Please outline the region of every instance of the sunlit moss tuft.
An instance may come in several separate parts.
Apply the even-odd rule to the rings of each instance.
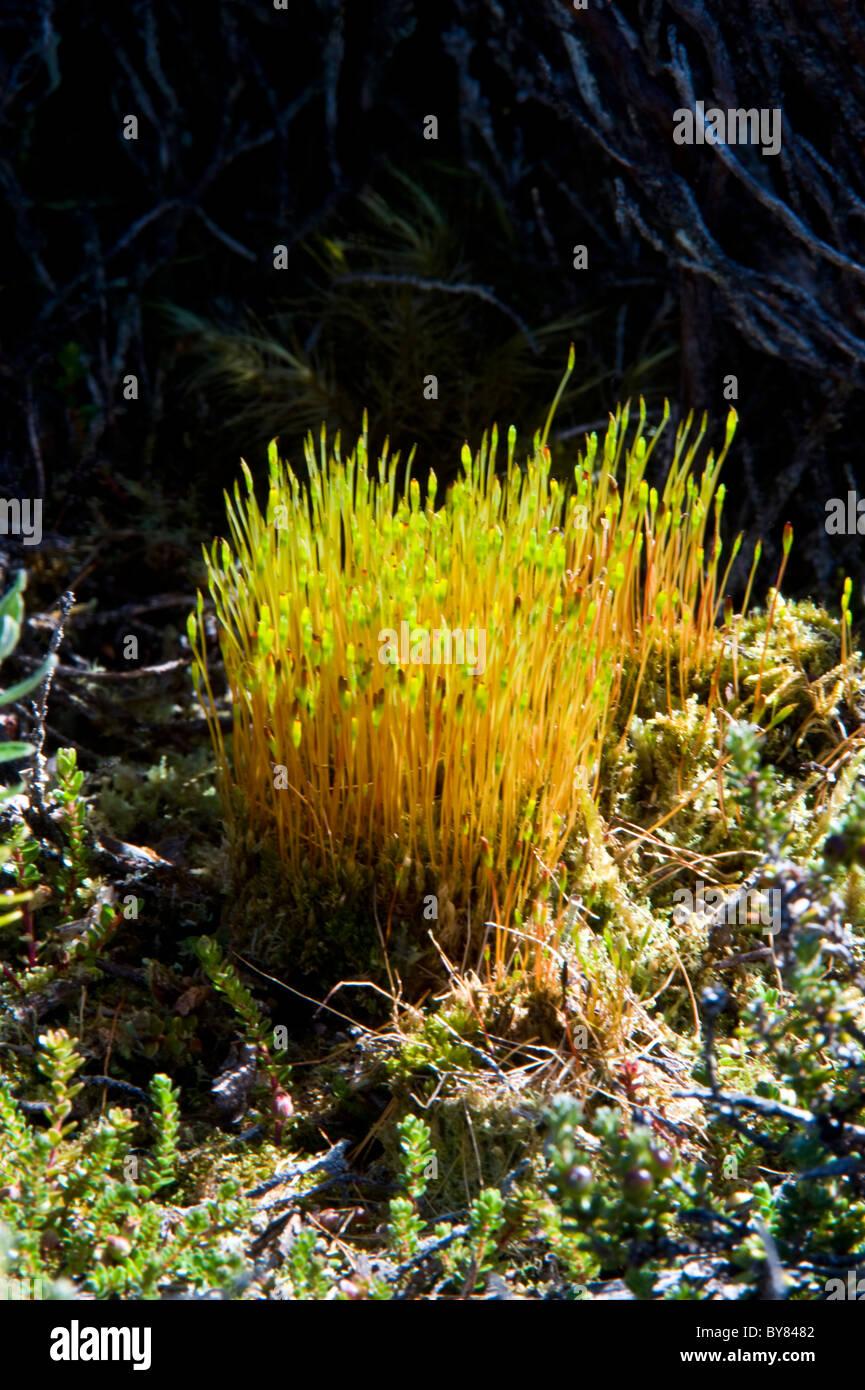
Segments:
[[[603,439],[590,435],[567,488],[552,476],[550,453],[540,435],[523,467],[516,462],[516,433],[510,429],[504,459],[495,428],[476,454],[463,447],[461,476],[441,499],[432,473],[424,490],[387,455],[371,463],[365,433],[348,458],[324,437],[306,444],[307,484],[270,449],[268,502],[260,508],[249,471],[227,502],[229,538],[215,541],[205,559],[234,713],[230,758],[217,719],[203,642],[203,596],[189,624],[197,686],[208,711],[234,843],[263,846],[276,855],[290,881],[368,876],[377,896],[384,942],[411,902],[421,941],[435,922],[423,917],[422,898],[441,887],[466,920],[463,946],[480,939],[489,920],[490,967],[498,975],[515,961],[537,961],[556,930],[538,908],[597,789],[605,743],[629,722],[648,670],[670,712],[715,662],[722,591],[719,470],[736,425],[732,411],[721,455],[708,454],[695,472],[707,422],[679,426],[666,479],[656,491],[645,476],[660,431],[648,432],[642,403],[635,431],[629,429],[629,407],[619,408]],[[448,662],[444,639],[436,661],[435,634],[465,634],[464,660]],[[408,627],[410,651],[382,638]]]

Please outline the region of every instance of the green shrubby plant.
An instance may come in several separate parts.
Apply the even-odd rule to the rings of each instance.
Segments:
[[[505,1200],[501,1192],[494,1188],[484,1188],[470,1203],[467,1233],[445,1245],[441,1253],[442,1270],[450,1285],[467,1295],[482,1287],[488,1276],[496,1270],[501,1259],[498,1244],[506,1222]],[[437,1236],[444,1241],[449,1234],[449,1228],[442,1223],[436,1230]]]
[[[23,593],[26,586],[26,572],[18,571],[10,587],[0,601],[0,665],[13,653],[19,640],[24,614]],[[25,906],[31,899],[35,875],[28,871],[23,880],[13,889],[0,896],[0,928],[22,921]],[[53,670],[57,658],[50,654],[31,675],[11,686],[0,690],[0,708],[13,704],[37,689]],[[31,756],[35,750],[31,743],[18,740],[5,740],[0,743],[0,764],[19,760]],[[8,863],[13,851],[8,843],[0,844],[0,868]],[[8,800],[17,789],[3,785],[0,789],[0,805]]]
[[[87,808],[82,792],[84,779],[74,749],[60,748],[56,756],[57,780],[48,794],[47,809],[56,822],[62,846],[58,856],[53,846],[42,844],[23,815],[10,820],[4,844],[0,845],[0,871],[14,883],[0,898],[0,928],[23,924],[24,970],[17,973],[18,986],[26,991],[45,984],[42,966],[45,945],[50,945],[49,956],[56,962],[100,948],[117,919],[107,904],[95,912],[79,934],[74,950],[65,947],[55,929],[75,915],[85,912],[94,902],[97,887],[89,876],[89,855],[86,830]],[[27,576],[21,570],[0,602],[0,664],[13,652],[19,639],[24,615],[23,595]],[[0,707],[19,701],[40,687],[51,676],[57,657],[51,652],[30,676],[0,692]],[[17,741],[0,742],[0,763],[27,757],[35,752],[34,744]],[[46,909],[50,940],[40,940],[41,930],[37,931],[36,912]],[[13,789],[0,788],[0,802],[9,800]]]
[[[218,943],[211,938],[201,936],[196,943],[196,950],[204,970],[214,987],[228,1002],[241,1023],[245,1042],[254,1053],[258,1068],[270,1085],[270,1107],[273,1118],[277,1142],[281,1141],[284,1125],[293,1113],[290,1091],[291,1073],[281,1056],[282,1050],[275,1045],[272,1028],[251,992],[240,979],[234,967],[226,960]]]
[[[168,1291],[230,1289],[242,1270],[242,1260],[228,1238],[248,1214],[233,1182],[224,1182],[216,1196],[187,1208],[163,1208],[155,1196],[175,1184],[178,1175],[179,1097],[166,1076],[153,1077],[150,1090],[155,1141],[150,1155],[139,1157],[132,1145],[139,1124],[127,1110],[113,1108],[96,1122],[80,1125],[72,1113],[83,1084],[75,1079],[83,1060],[67,1033],[56,1029],[41,1036],[39,1064],[48,1094],[45,1129],[35,1126],[22,1112],[7,1081],[0,1078],[0,1224],[14,1233],[6,1251],[7,1276],[45,1282],[67,1279],[76,1288],[101,1297],[154,1298]]]
[[[322,1300],[335,1291],[339,1273],[323,1253],[324,1243],[317,1231],[307,1225],[297,1232],[292,1239],[287,1261],[290,1293],[292,1298],[299,1300]]]
[[[77,756],[74,749],[60,748],[56,755],[57,779],[54,797],[62,822],[65,846],[57,876],[57,889],[60,896],[61,910],[68,915],[87,902],[92,895],[92,884],[88,877],[88,857],[85,839],[85,804],[81,795],[85,776],[77,765]]]
[[[55,825],[58,844],[38,838],[23,815],[11,823],[0,858],[0,873],[12,880],[14,885],[0,901],[17,905],[14,911],[0,918],[0,928],[18,922],[23,947],[15,976],[19,990],[29,993],[44,988],[57,968],[94,959],[106,944],[120,920],[120,913],[98,880],[92,876],[87,803],[83,793],[84,778],[73,749],[60,748],[56,756],[57,776],[55,784],[46,789],[46,807]]]
[[[581,1106],[569,1096],[558,1096],[547,1113],[547,1188],[555,1208],[548,1216],[547,1232],[555,1249],[569,1248],[566,1261],[574,1268],[580,1268],[579,1256],[584,1257],[584,1271],[621,1272],[640,1291],[645,1290],[645,1270],[671,1237],[681,1196],[680,1164],[672,1147],[644,1124],[633,1123],[619,1110],[602,1106],[587,1120]]]
[[[17,573],[12,584],[0,601],[0,665],[13,653],[19,641],[24,615],[23,593],[26,586],[26,573],[22,570]],[[36,690],[51,673],[56,663],[56,657],[50,654],[30,675],[9,687],[0,690],[0,707],[4,707],[19,701]],[[35,751],[32,744],[23,741],[7,740],[0,743],[0,763],[18,760],[29,756]],[[0,799],[5,799],[11,793],[7,787]]]
[[[424,1121],[413,1115],[408,1115],[397,1125],[402,1159],[402,1179],[406,1192],[405,1196],[394,1198],[390,1201],[390,1217],[389,1236],[397,1253],[405,1259],[416,1253],[425,1224],[417,1208],[426,1191],[430,1172],[435,1164],[435,1157],[430,1144],[431,1132]]]

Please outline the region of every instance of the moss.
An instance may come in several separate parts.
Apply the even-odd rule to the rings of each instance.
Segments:
[[[159,823],[170,824],[172,832],[202,835],[218,825],[220,817],[218,797],[212,779],[212,760],[203,747],[189,754],[163,755],[157,763],[140,765],[124,760],[107,763],[99,779],[95,802],[97,818],[115,837],[137,841],[137,837],[146,838]]]
[[[396,975],[404,982],[410,996],[422,989],[436,955],[428,940],[418,939],[417,922],[423,919],[422,896],[412,889],[397,895],[391,874],[392,892],[382,900],[375,891],[372,872],[360,865],[342,863],[329,872],[311,870],[300,879],[287,872],[272,846],[264,845],[258,850],[235,849],[225,922],[233,944],[267,964],[268,969],[308,988],[328,990],[339,979],[368,979],[385,987]],[[382,1006],[372,993],[360,1002],[361,1009],[380,1014]],[[379,874],[378,887],[387,882],[387,876]]]
[[[426,1013],[413,1009],[401,1022],[405,1033],[402,1043],[387,1063],[388,1074],[396,1081],[409,1081],[431,1075],[435,1078],[442,1073],[464,1072],[469,1073],[477,1069],[479,1063],[477,1051],[467,1044],[479,1038],[481,1030],[478,1018],[458,1007]]]
[[[303,1161],[304,1155],[292,1152],[288,1147],[266,1142],[256,1145],[239,1145],[236,1137],[210,1129],[204,1142],[184,1154],[181,1170],[184,1194],[189,1201],[200,1201],[215,1196],[222,1184],[229,1179],[236,1181],[241,1191],[248,1191],[272,1177],[276,1172],[291,1168],[295,1164]]]
[[[283,907],[254,933],[258,942],[311,968],[330,953],[333,981],[350,945],[361,964],[378,939],[408,969],[428,950],[423,924],[400,901],[446,880],[466,925],[463,956],[470,959],[480,925],[492,924],[489,969],[500,983],[511,968],[544,974],[549,936],[542,903],[555,869],[576,836],[589,776],[622,714],[635,703],[643,674],[665,679],[667,705],[673,709],[672,653],[683,689],[711,668],[716,644],[715,615],[723,489],[716,480],[737,425],[731,411],[720,453],[708,452],[698,481],[695,462],[707,428],[688,419],[677,429],[670,466],[659,492],[644,475],[670,410],[653,432],[641,401],[633,433],[629,405],[616,410],[603,440],[589,436],[567,489],[554,477],[546,441],[556,406],[576,363],[572,349],[565,377],[524,467],[516,461],[517,430],[509,429],[504,460],[495,426],[475,453],[463,446],[462,475],[440,502],[434,472],[423,491],[386,451],[373,468],[366,428],[349,456],[322,431],[319,456],[311,435],[305,449],[308,484],[270,448],[268,504],[261,509],[249,467],[226,504],[230,539],[216,540],[206,558],[233,712],[231,749],[224,738],[211,685],[203,595],[188,622],[194,681],[212,733],[234,846],[267,844],[287,867]],[[347,899],[366,901],[359,920],[343,914]],[[281,952],[276,923],[293,939]],[[305,914],[311,884],[317,907]],[[478,641],[471,659],[467,635]]]
[[[640,826],[653,825],[679,806],[672,831],[660,826],[659,837],[688,847],[699,845],[709,853],[720,836],[718,792],[711,775],[718,760],[719,726],[717,717],[702,705],[697,695],[690,696],[682,708],[645,717],[635,716],[622,743],[607,758],[603,804],[611,817]]]
[[[478,1080],[451,1086],[425,1113],[436,1157],[436,1171],[427,1191],[428,1214],[432,1221],[442,1213],[464,1206],[484,1187],[499,1186],[518,1165],[540,1147],[536,1116],[529,1107],[522,1111],[515,1107],[513,1091],[496,1083]],[[400,1116],[414,1108],[409,1095],[398,1091],[394,1123],[381,1135],[388,1167],[399,1169],[399,1146],[396,1123]]]

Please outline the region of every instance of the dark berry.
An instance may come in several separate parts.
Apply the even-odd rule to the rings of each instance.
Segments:
[[[584,1195],[592,1185],[592,1173],[589,1167],[585,1165],[576,1165],[567,1172],[566,1182],[568,1190],[572,1195]]]
[[[653,1178],[651,1172],[646,1167],[636,1167],[628,1170],[624,1179],[624,1190],[627,1198],[638,1203],[646,1200],[652,1192],[653,1184]]]
[[[675,1167],[675,1159],[670,1150],[662,1146],[653,1146],[650,1150],[650,1166],[658,1176],[664,1177],[669,1175]]]

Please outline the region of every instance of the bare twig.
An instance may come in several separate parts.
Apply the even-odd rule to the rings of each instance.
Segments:
[[[46,817],[45,792],[47,778],[44,751],[48,702],[56,666],[53,662],[39,690],[38,698],[32,703],[32,711],[35,722],[33,741],[35,749],[33,769],[31,779],[31,795],[34,806],[41,817]],[[66,620],[75,601],[75,594],[71,590],[64,593],[60,601],[58,621],[49,643],[49,655],[55,658],[63,639]]]

